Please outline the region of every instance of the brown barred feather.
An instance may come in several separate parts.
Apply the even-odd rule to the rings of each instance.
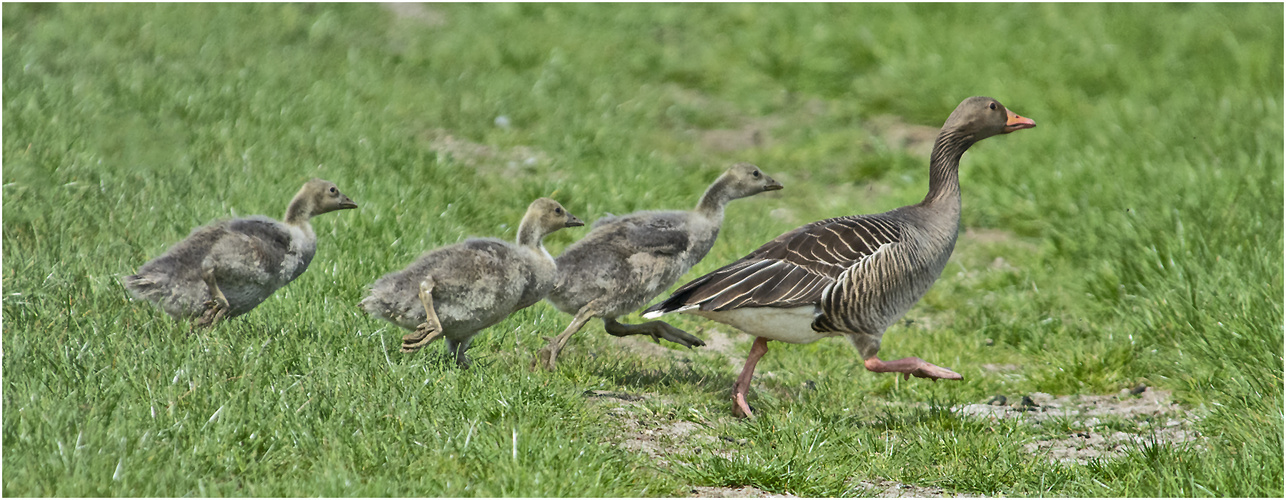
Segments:
[[[676,310],[684,306],[699,305],[702,310],[719,311],[745,307],[794,307],[818,302],[826,288],[833,285],[842,273],[871,255],[883,245],[899,243],[902,233],[899,222],[881,214],[834,218],[807,225],[782,235],[737,261],[693,281],[675,291],[669,299],[650,308],[646,312]]]

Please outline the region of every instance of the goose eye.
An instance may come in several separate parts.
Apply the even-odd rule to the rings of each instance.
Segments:
[[[329,193],[335,194],[338,192],[336,187],[331,187],[329,191],[331,192]]]
[[[989,107],[991,110],[995,110],[996,108],[996,104],[995,102],[991,102],[989,105]]]
[[[554,212],[556,213],[554,214],[562,215],[563,213],[563,209],[561,208],[556,208]]]
[[[761,176],[760,172],[756,170],[752,172],[752,176],[755,178],[759,178]]]

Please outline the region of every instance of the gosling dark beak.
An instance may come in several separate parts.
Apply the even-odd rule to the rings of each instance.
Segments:
[[[1036,127],[1034,120],[1017,115],[1010,110],[1006,109],[1007,115],[1007,122],[1002,132],[1003,133],[1009,133],[1018,130]]]
[[[341,200],[339,204],[339,209],[353,209],[357,208],[357,204],[345,195],[343,195]]]
[[[770,177],[766,177],[767,183],[764,188],[764,191],[771,191],[780,190],[784,188],[782,184],[775,180]]]
[[[584,222],[577,217],[567,212],[567,220],[564,227],[573,227],[584,226]]]

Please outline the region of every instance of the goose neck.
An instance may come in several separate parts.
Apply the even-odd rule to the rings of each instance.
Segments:
[[[924,204],[953,201],[958,205],[960,198],[960,192],[958,174],[959,163],[963,154],[973,143],[972,136],[963,134],[950,130],[944,130],[939,135],[935,142],[930,161],[929,190],[924,200]]]
[[[696,212],[704,216],[713,220],[721,220],[723,216],[725,206],[733,198],[729,195],[727,185],[728,181],[725,177],[721,177],[705,191],[696,208]]]
[[[307,225],[313,211],[313,205],[310,199],[301,193],[294,198],[289,205],[283,218],[283,222],[289,225],[296,226],[302,226]]]
[[[542,250],[544,233],[536,222],[525,219],[520,224],[516,241],[518,245]]]

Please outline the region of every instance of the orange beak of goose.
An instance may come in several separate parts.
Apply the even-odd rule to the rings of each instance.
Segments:
[[[1007,109],[1007,122],[1002,133],[1010,133],[1017,130],[1032,128],[1036,126],[1035,122],[1031,119],[1020,116]]]

